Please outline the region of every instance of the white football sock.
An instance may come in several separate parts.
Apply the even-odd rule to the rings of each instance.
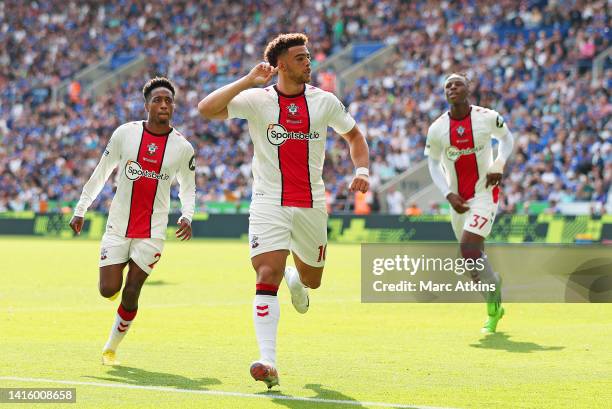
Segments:
[[[105,351],[109,350],[116,351],[119,344],[122,341],[130,327],[132,322],[136,315],[137,310],[133,311],[125,311],[121,304],[117,311],[114,324],[112,328],[108,339],[105,345],[103,350]]]
[[[253,317],[256,335],[259,347],[261,359],[275,366],[276,362],[276,345],[277,329],[280,316],[280,309],[278,299],[276,295],[277,287],[275,291],[266,291],[256,290],[260,293],[255,295],[253,306]],[[262,291],[267,293],[274,292],[274,295],[266,294],[261,294]]]

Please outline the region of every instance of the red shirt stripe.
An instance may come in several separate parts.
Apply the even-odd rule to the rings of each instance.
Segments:
[[[126,237],[131,238],[151,238],[151,218],[153,213],[156,193],[159,181],[155,178],[141,176],[133,182],[129,219],[126,233]],[[143,171],[149,171],[159,174],[161,170],[169,133],[162,135],[158,135],[148,131],[143,125],[143,132],[136,161],[138,164],[135,168],[139,168]]]
[[[282,188],[281,205],[286,206],[309,208],[313,207],[312,192],[309,167],[309,141],[305,139],[287,139],[278,147],[279,169],[280,167]],[[278,95],[279,111],[279,122],[288,132],[301,132],[306,134],[310,132],[310,116],[305,95],[287,96],[276,90]]]
[[[475,153],[465,155],[461,155],[455,162],[455,168],[458,180],[458,193],[464,200],[468,200],[475,196],[475,192],[476,184],[479,178],[479,174],[477,160]],[[458,120],[450,118],[450,145],[455,147],[460,150],[471,149],[475,147],[471,118],[471,109],[470,112],[465,118]]]

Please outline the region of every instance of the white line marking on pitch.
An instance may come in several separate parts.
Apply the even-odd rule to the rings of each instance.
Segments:
[[[446,407],[437,407],[375,402],[330,399],[301,397],[290,396],[271,394],[258,394],[224,391],[204,390],[182,389],[163,387],[137,385],[117,383],[117,384],[63,380],[57,380],[38,378],[28,378],[1,376],[0,380],[26,382],[35,382],[52,383],[70,385],[77,385],[101,387],[118,388],[167,392],[207,395],[244,398],[258,398],[262,399],[313,402],[327,404],[339,404],[355,406],[368,406],[385,407],[403,409],[454,409]]]
[[[107,311],[113,307],[109,304],[108,306],[98,305],[88,307],[76,306],[47,306],[41,307],[19,306],[15,307],[11,306],[1,306],[0,313],[24,313],[46,311],[64,312],[79,311]],[[211,302],[189,303],[180,303],[156,304],[146,305],[146,309],[161,309],[174,308],[197,307],[223,307],[248,306],[252,306],[252,301],[242,301],[238,302]],[[333,304],[360,303],[360,298],[347,298],[345,299],[325,299],[316,301],[319,304]],[[279,301],[281,305],[290,305],[291,301],[288,299]]]

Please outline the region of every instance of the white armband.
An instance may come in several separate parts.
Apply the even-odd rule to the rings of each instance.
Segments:
[[[368,177],[369,177],[369,169],[365,167],[360,167],[358,168],[357,168],[355,173],[357,177],[358,176],[360,175],[364,175]]]

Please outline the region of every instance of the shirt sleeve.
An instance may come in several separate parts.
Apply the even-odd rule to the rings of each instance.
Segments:
[[[182,212],[181,218],[188,219],[191,223],[195,209],[196,184],[195,183],[195,153],[193,148],[190,144],[185,150],[177,175],[177,180],[179,184],[179,198],[181,202]]]
[[[491,115],[492,121],[490,124],[491,128],[491,135],[497,139],[506,135],[509,131],[509,130],[503,118],[499,113],[495,112],[495,116]]]
[[[514,139],[512,134],[509,131],[501,136],[498,136],[495,138],[499,140],[498,152],[497,156],[494,162],[489,169],[490,172],[495,173],[502,173],[506,162],[512,153],[513,149]]]
[[[331,127],[339,134],[345,134],[349,132],[354,127],[356,123],[354,119],[348,112],[348,110],[340,100],[334,95],[330,93],[331,97],[331,101],[330,114],[328,122]]]
[[[93,173],[84,187],[79,201],[76,205],[74,215],[79,217],[83,217],[89,207],[99,194],[108,178],[117,165],[121,157],[121,128],[117,128],[114,132],[110,139],[100,160]]]
[[[490,127],[492,137],[498,140],[499,144],[498,149],[498,154],[494,162],[489,169],[490,172],[495,173],[502,173],[506,162],[513,150],[513,137],[501,115],[494,111],[495,115],[491,115]]]
[[[430,157],[437,161],[441,161],[442,149],[439,140],[435,136],[435,131],[433,130],[433,126],[429,126],[424,153],[426,156]]]
[[[439,160],[433,158],[429,155],[428,162],[428,166],[430,173],[431,178],[435,185],[443,195],[445,198],[451,191],[449,188],[447,180],[443,172],[442,167]]]
[[[255,98],[258,89],[254,88],[255,89],[249,89],[241,92],[231,100],[227,107],[228,113],[228,118],[236,118],[245,119],[249,120],[256,116],[256,112],[255,107],[256,103]]]

